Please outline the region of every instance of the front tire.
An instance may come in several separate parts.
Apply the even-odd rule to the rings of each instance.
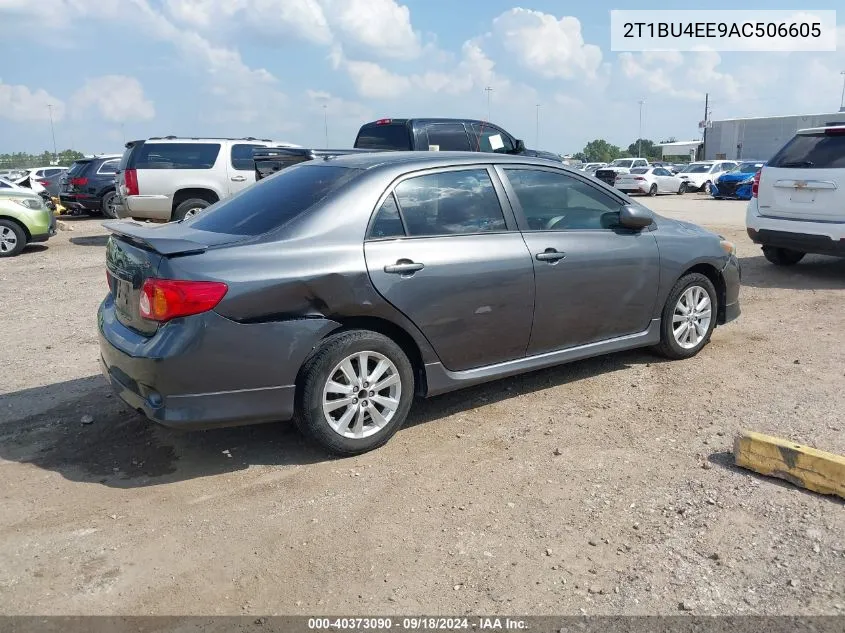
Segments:
[[[302,369],[297,392],[295,422],[301,431],[329,451],[338,455],[353,455],[366,452],[382,446],[402,427],[410,410],[414,395],[414,371],[408,358],[401,348],[390,338],[375,332],[364,330],[351,330],[327,337],[308,360]]]
[[[715,327],[718,310],[717,294],[712,282],[705,275],[698,273],[691,273],[678,280],[668,297],[661,316],[661,341],[655,348],[656,352],[670,359],[679,360],[695,356],[709,341]]]
[[[764,256],[769,262],[779,266],[791,266],[796,264],[802,260],[806,253],[789,249],[766,246],[763,246],[762,249]]]
[[[0,219],[0,257],[10,257],[15,256],[21,252],[27,243],[27,236],[24,230],[16,223],[12,221]]]
[[[677,192],[677,195],[682,195],[686,193],[686,183],[682,182],[681,183]]]

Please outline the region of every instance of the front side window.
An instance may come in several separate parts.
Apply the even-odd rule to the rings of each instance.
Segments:
[[[144,143],[137,151],[137,156],[133,156],[134,167],[138,169],[211,169],[216,161],[221,147],[220,143]]]
[[[440,123],[427,125],[427,132],[429,147],[428,149],[436,149],[440,151],[471,151],[471,147],[463,124],[455,123]]]
[[[231,150],[231,162],[234,169],[244,171],[254,171],[255,167],[253,156],[253,149],[262,146],[250,144],[233,144]]]
[[[516,195],[530,230],[538,231],[549,230],[585,230],[610,229],[617,225],[621,203],[602,191],[567,174],[555,172],[526,169],[504,169],[505,173]]]
[[[486,169],[467,170],[444,172],[409,178],[396,185],[395,192],[409,236],[429,236],[507,231],[505,221],[498,197],[490,177]]]
[[[471,128],[472,132],[471,136],[472,150],[483,152],[511,153],[515,150],[515,146],[509,136],[497,128],[480,124],[473,124]]]

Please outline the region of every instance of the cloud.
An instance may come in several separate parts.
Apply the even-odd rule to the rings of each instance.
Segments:
[[[152,101],[145,98],[143,88],[137,78],[121,75],[109,75],[87,79],[82,88],[75,92],[71,100],[74,108],[85,110],[92,107],[96,108],[104,119],[114,122],[149,120],[155,116],[155,109]]]
[[[553,15],[522,8],[514,8],[503,13],[493,20],[493,32],[502,42],[506,50],[514,55],[523,66],[545,77],[570,79],[581,76],[593,76],[601,63],[602,57],[601,49],[597,46],[585,43],[582,35],[580,22],[577,18],[568,16],[558,19]]]
[[[719,70],[722,60],[720,54],[714,51],[703,51],[684,53],[666,52],[620,53],[617,58],[621,74],[634,84],[649,93],[664,97],[685,100],[703,100],[706,91],[717,95],[726,100],[734,100],[743,97],[743,84],[732,75]]]
[[[355,85],[356,89],[361,96],[374,99],[395,99],[408,93],[412,86],[411,78],[388,71],[378,64],[366,61],[357,61],[345,60],[343,65]]]
[[[329,23],[342,34],[344,42],[360,45],[381,56],[400,59],[413,59],[419,56],[422,49],[419,35],[412,28],[408,6],[398,4],[393,0],[318,0],[324,9]]]
[[[65,105],[63,101],[41,89],[33,90],[24,85],[12,85],[3,83],[0,78],[0,117],[19,122],[45,121],[49,120],[50,112],[47,105],[52,105],[52,116],[54,121],[61,121],[65,115]]]

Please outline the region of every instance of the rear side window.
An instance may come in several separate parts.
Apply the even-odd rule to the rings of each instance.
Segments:
[[[221,146],[217,143],[146,143],[138,149],[132,161],[136,169],[211,169],[216,162]]]
[[[766,166],[781,168],[845,168],[845,134],[801,134],[797,135],[790,141],[768,162]]]
[[[319,166],[304,164],[285,169],[230,198],[216,204],[205,212],[187,221],[195,229],[220,233],[249,236],[257,236],[283,226],[309,209],[333,192],[359,175],[361,170],[332,166]]]
[[[405,236],[405,232],[396,202],[392,193],[384,201],[376,215],[369,235],[373,239],[381,239]]]
[[[432,124],[427,127],[427,132],[429,147],[426,149],[444,151],[472,151],[467,134],[463,124],[453,123],[446,123],[444,124]]]
[[[509,136],[505,134],[499,129],[481,124],[473,124],[471,128],[472,132],[472,142],[474,146],[472,149],[483,152],[510,153],[514,151],[515,147]]]
[[[98,174],[105,175],[112,175],[116,173],[118,164],[118,160],[110,160],[102,163],[97,172]]]
[[[430,236],[505,231],[506,225],[499,200],[487,170],[483,169],[474,169],[439,173],[409,178],[396,185],[395,193],[409,236]]]
[[[235,170],[252,171],[256,168],[253,157],[253,149],[262,146],[249,144],[234,144],[231,149],[231,161],[232,165]]]
[[[387,150],[402,150],[406,151],[412,149],[409,131],[407,125],[402,124],[369,125],[361,128],[355,143],[354,147],[360,149]]]
[[[72,177],[78,176],[86,170],[90,163],[90,161],[75,161],[70,167],[68,171],[68,175]]]

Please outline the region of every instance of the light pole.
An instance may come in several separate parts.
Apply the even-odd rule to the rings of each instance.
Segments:
[[[491,95],[493,91],[492,87],[488,87],[484,88],[487,93],[487,121],[489,122],[491,118]]]
[[[641,157],[641,150],[642,130],[642,126],[643,106],[646,101],[642,99],[638,102],[640,107],[639,110],[639,124],[638,141],[637,146],[638,158]]]
[[[53,157],[53,162],[56,163],[57,161],[57,149],[55,137],[53,121],[52,112],[52,103],[47,105],[49,115],[53,145],[54,150]]]
[[[845,70],[844,70],[839,73],[843,76],[843,86],[842,93],[840,101],[840,110],[841,112],[845,112]]]
[[[123,141],[124,147],[126,144],[126,140],[124,124],[125,123],[121,122],[121,130]]]
[[[539,148],[539,136],[540,114],[540,110],[541,104],[537,103],[536,106],[536,119],[535,142],[535,148]]]
[[[329,145],[328,142],[328,135],[327,112],[327,104],[323,104],[324,118],[325,143],[326,148],[327,150]]]

